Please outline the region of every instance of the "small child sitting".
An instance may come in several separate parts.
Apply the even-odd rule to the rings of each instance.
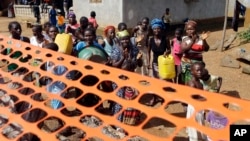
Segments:
[[[204,64],[200,62],[196,62],[192,64],[191,67],[191,71],[192,77],[190,81],[189,81],[187,85],[191,87],[199,89],[203,89],[203,86],[201,82],[200,81],[201,77],[202,79],[202,74],[204,70]]]

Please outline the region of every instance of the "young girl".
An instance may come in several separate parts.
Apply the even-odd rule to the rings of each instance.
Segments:
[[[88,19],[90,23],[92,23],[95,29],[99,28],[98,27],[98,26],[95,16],[96,18],[96,14],[95,11],[91,11],[90,16],[90,18]]]
[[[30,44],[34,45],[35,46],[42,47],[46,44],[50,42],[49,41],[45,39],[42,33],[42,25],[35,25],[32,29],[33,35],[30,39]]]
[[[25,42],[30,43],[30,41],[28,37],[22,36],[21,37],[22,29],[20,23],[16,22],[18,21],[12,21],[14,22],[10,22],[8,26],[9,31],[11,35],[10,34],[10,38],[17,39],[15,40],[20,40]]]
[[[179,83],[182,84],[181,81],[180,77],[181,71],[181,59],[182,55],[181,48],[182,36],[183,32],[181,28],[177,28],[175,31],[175,38],[171,40],[172,54],[174,58],[175,65],[176,75],[175,82],[179,84]]]

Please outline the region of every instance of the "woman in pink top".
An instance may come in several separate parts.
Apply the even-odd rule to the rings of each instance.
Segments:
[[[96,15],[95,11],[91,11],[90,16],[89,20],[88,18],[90,24],[91,22],[96,30],[98,27],[98,25],[96,19],[95,20]]]
[[[76,38],[75,35],[76,30],[81,26],[77,23],[76,16],[75,14],[70,14],[69,17],[69,24],[67,24],[65,29],[65,33],[73,35],[72,36],[74,42]]]
[[[181,73],[181,60],[183,53],[182,55],[181,49],[181,45],[183,32],[181,28],[177,28],[175,31],[175,38],[171,40],[172,54],[174,58],[175,66],[176,73],[175,82],[179,84],[182,84],[180,75]]]

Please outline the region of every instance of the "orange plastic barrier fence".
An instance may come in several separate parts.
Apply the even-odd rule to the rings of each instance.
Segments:
[[[187,127],[193,127],[206,134],[214,140],[229,140],[229,125],[241,120],[247,120],[250,116],[249,102],[247,101],[226,96],[194,89],[187,87],[166,82],[117,69],[91,62],[79,59],[66,55],[38,47],[2,36],[0,36],[1,51],[1,68],[0,90],[11,96],[16,107],[16,112],[10,112],[8,107],[0,107],[0,115],[6,115],[7,119],[4,124],[0,124],[0,141],[17,140],[24,140],[23,137],[34,135],[38,138],[32,140],[53,141],[59,140],[57,135],[63,132],[70,127],[75,127],[85,132],[81,140],[87,140],[91,137],[97,137],[106,141],[115,139],[108,136],[103,133],[103,128],[109,125],[119,127],[128,133],[120,140],[128,140],[132,137],[139,136],[152,141],[166,140],[167,141],[174,140],[177,134],[183,129]],[[200,125],[195,120],[195,114],[199,111],[206,110],[206,109],[215,111],[223,114],[229,119],[229,123],[224,129],[216,130]],[[196,112],[188,119],[170,114],[165,111],[167,104],[177,101],[193,105]],[[132,107],[140,111],[145,115],[142,122],[139,125],[133,126],[123,123],[117,120],[118,116],[128,107]],[[168,136],[159,137],[145,130],[146,127],[158,126],[163,121],[167,121],[173,126],[173,130],[169,130]],[[114,115],[106,115],[97,110],[106,100],[112,101],[121,105],[123,109]],[[52,117],[57,117],[63,126],[53,132],[48,133],[41,129],[41,124],[47,119]],[[126,100],[118,97],[116,93],[124,86],[129,86],[138,90],[139,94],[134,100]],[[155,94],[163,99],[162,104],[155,108],[142,104],[141,99],[148,94]],[[8,139],[3,133],[10,124],[16,122],[23,128],[21,134],[19,134],[13,139]],[[89,127],[81,123],[81,119],[85,116],[91,115],[96,117],[102,121],[100,126],[96,127]],[[67,68],[64,73],[60,75],[53,74],[52,71],[45,71],[44,68],[50,61],[52,70],[59,69],[57,65],[62,65]],[[99,88],[100,84],[109,81],[114,82],[117,86],[116,90],[106,92]],[[58,94],[53,94],[47,91],[49,87],[56,82],[60,82],[63,90]],[[84,106],[84,98],[92,94],[100,100],[90,106]],[[65,114],[65,108],[74,106],[78,110],[77,114],[70,115]],[[53,99],[59,100],[59,107],[54,109],[45,105]],[[236,111],[230,110],[224,107],[228,103],[236,105],[242,109]],[[36,86],[37,79],[52,82],[47,86]],[[72,89],[76,90],[80,92],[73,96],[69,94]],[[19,70],[22,75],[18,77],[14,73]],[[47,94],[47,99],[41,99],[42,94]],[[39,60],[36,64],[31,62],[33,58]],[[206,100],[196,100],[199,96]],[[20,111],[19,106],[26,105]],[[156,120],[157,125],[152,123],[152,120]],[[70,74],[75,74],[74,77],[69,78]],[[16,84],[21,84],[19,88]],[[159,128],[159,134],[162,133]],[[7,78],[11,79],[9,82]]]

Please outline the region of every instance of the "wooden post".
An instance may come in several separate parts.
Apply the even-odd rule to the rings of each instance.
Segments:
[[[224,22],[223,33],[221,43],[221,52],[222,52],[224,47],[224,43],[226,32],[227,22],[228,14],[228,10],[229,0],[226,0],[225,7],[225,15]]]

